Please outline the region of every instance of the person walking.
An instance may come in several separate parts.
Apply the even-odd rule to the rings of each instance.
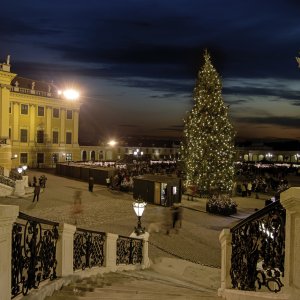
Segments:
[[[93,177],[89,177],[89,182],[88,180],[89,187],[89,191],[92,192],[93,192],[94,182],[94,178]]]
[[[34,187],[34,197],[32,202],[36,201],[34,200],[36,199],[38,203],[39,199],[40,190],[40,186],[37,182],[36,185]]]

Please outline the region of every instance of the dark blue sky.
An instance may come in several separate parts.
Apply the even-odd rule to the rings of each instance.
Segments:
[[[223,94],[225,102],[230,105],[230,115],[239,137],[252,138],[289,138],[300,139],[300,72],[295,59],[300,50],[300,0],[255,0],[249,1],[225,0],[161,0],[157,1],[135,0],[41,1],[9,1],[2,8],[0,23],[0,57],[4,61],[7,54],[11,55],[12,71],[24,77],[55,82],[59,85],[73,84],[80,89],[83,103],[81,111],[81,140],[89,131],[88,137],[116,137],[139,134],[170,137],[181,136],[184,115],[192,108],[192,94],[197,73],[201,65],[204,49],[211,53],[212,60],[223,80]]]

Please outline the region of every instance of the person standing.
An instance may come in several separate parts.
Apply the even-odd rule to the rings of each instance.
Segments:
[[[111,178],[108,176],[107,175],[106,182],[107,188],[110,188],[111,182]]]
[[[39,199],[40,190],[40,186],[37,182],[36,185],[34,187],[34,197],[32,202],[36,201],[34,200],[36,199],[38,203]]]
[[[250,197],[251,197],[252,187],[252,182],[250,181],[248,181],[247,186],[247,196]]]
[[[93,177],[89,177],[89,182],[88,180],[89,187],[89,191],[92,192],[93,192],[94,182],[94,178]]]

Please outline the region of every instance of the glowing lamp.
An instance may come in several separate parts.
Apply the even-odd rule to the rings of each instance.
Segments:
[[[108,143],[109,146],[114,146],[118,143],[114,140],[110,140]]]
[[[144,233],[145,233],[145,227],[144,229],[141,225],[141,218],[143,214],[145,208],[147,204],[146,202],[141,199],[140,200],[140,196],[134,203],[133,201],[133,208],[138,219],[137,227],[135,227],[135,231],[136,235],[140,235]]]
[[[73,89],[68,89],[63,91],[63,95],[66,99],[71,100],[77,100],[79,97],[79,92]]]
[[[18,173],[21,174],[23,172],[23,168],[22,167],[18,167],[20,168],[17,168]]]

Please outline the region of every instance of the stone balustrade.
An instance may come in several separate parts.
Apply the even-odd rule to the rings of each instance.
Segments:
[[[57,279],[50,281],[46,281],[40,285],[38,289],[32,289],[26,297],[27,300],[36,299],[42,300],[47,296],[51,296],[55,290],[59,289],[64,285],[70,283],[70,281],[100,273],[111,272],[122,270],[128,270],[143,269],[149,267],[148,246],[149,233],[139,236],[132,236],[127,238],[142,239],[143,246],[142,250],[143,254],[142,262],[137,264],[132,264],[126,265],[117,263],[117,241],[120,235],[108,233],[105,234],[104,251],[104,262],[102,267],[95,267],[82,270],[74,270],[74,256],[73,252],[74,248],[74,237],[77,227],[69,224],[59,224],[58,229],[58,238],[56,246],[56,258],[57,262],[56,269],[56,273]],[[18,206],[8,205],[0,205],[0,280],[1,300],[8,300],[12,298],[11,292],[12,264],[12,229],[19,215],[19,210]],[[17,299],[23,299],[22,295],[18,295]]]
[[[281,204],[286,211],[285,228],[285,243],[284,266],[284,274],[282,278],[283,285],[280,291],[275,293],[268,290],[267,289],[259,291],[250,291],[232,288],[231,268],[232,256],[232,234],[229,228],[223,229],[219,237],[221,245],[221,285],[218,291],[218,295],[224,299],[229,300],[248,300],[252,299],[259,300],[268,299],[293,300],[300,299],[300,226],[300,187],[292,187],[281,194],[280,199]]]

